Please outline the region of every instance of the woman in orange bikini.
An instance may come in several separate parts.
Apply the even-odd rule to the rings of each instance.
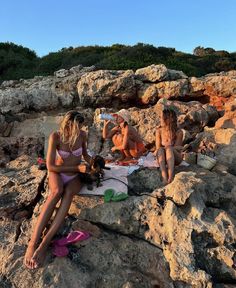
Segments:
[[[89,164],[92,158],[88,155],[86,145],[87,139],[85,131],[81,130],[84,119],[80,113],[76,111],[69,111],[63,118],[59,131],[54,132],[50,135],[46,162],[49,175],[49,185],[50,193],[46,201],[38,218],[25,254],[24,263],[30,270],[38,267],[42,264],[45,257],[45,253],[53,237],[58,230],[67,214],[74,195],[80,191],[81,185],[77,172],[86,172],[87,168],[86,165],[81,165],[81,161],[82,155]],[[61,200],[57,213],[46,235],[41,239],[43,231],[47,225],[59,200]]]
[[[109,131],[108,130],[108,124],[111,122],[106,120],[104,121],[103,136],[104,139],[109,139],[111,138],[114,145],[111,150],[113,152],[120,151],[122,155],[120,160],[129,160],[133,158],[137,158],[143,155],[146,151],[145,146],[142,139],[138,133],[135,128],[128,124],[130,120],[130,116],[128,110],[123,109],[118,112],[112,115],[116,118],[115,119],[116,126]]]
[[[174,178],[174,169],[175,165],[179,165],[182,161],[183,157],[181,152],[183,148],[182,144],[183,140],[183,131],[177,128],[177,117],[175,111],[172,109],[165,107],[162,112],[161,119],[161,125],[157,128],[156,133],[156,151],[157,161],[159,165],[164,184],[167,184],[172,182]]]

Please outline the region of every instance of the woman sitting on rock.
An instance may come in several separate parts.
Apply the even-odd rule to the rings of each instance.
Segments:
[[[181,152],[183,148],[182,144],[183,140],[183,134],[182,130],[177,128],[177,118],[176,114],[174,110],[170,108],[164,107],[161,116],[161,124],[156,130],[156,151],[157,161],[159,165],[164,184],[171,183],[174,178],[174,169],[175,165],[179,165],[182,161],[183,156]]]
[[[118,112],[112,115],[114,116],[116,126],[109,131],[108,130],[108,124],[111,122],[106,120],[104,121],[103,136],[104,139],[111,139],[114,145],[111,150],[113,152],[117,151],[117,150],[121,152],[121,157],[119,160],[123,161],[123,160],[127,161],[133,158],[137,158],[143,155],[146,150],[142,139],[138,133],[135,128],[129,125],[130,118],[129,111],[123,109]]]
[[[78,172],[86,172],[87,168],[86,165],[80,165],[82,156],[89,164],[92,158],[88,155],[86,145],[86,135],[85,131],[81,130],[82,124],[84,120],[83,116],[78,111],[69,111],[63,118],[59,131],[54,132],[50,135],[46,162],[49,175],[49,187],[50,193],[42,208],[42,210],[38,218],[25,255],[24,262],[29,269],[33,269],[38,267],[42,264],[46,254],[47,249],[52,240],[53,237],[58,230],[67,214],[73,198],[73,196],[79,192],[81,188],[81,183],[78,176]],[[47,226],[56,206],[60,199],[61,201],[57,213],[45,236],[41,240],[42,233]]]

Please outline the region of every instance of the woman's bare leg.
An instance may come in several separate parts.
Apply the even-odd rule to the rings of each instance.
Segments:
[[[125,149],[123,150],[119,150],[121,154],[121,158],[118,160],[122,161],[125,160],[129,160],[132,159],[132,155],[130,154],[129,149]],[[114,146],[117,147],[121,146],[123,142],[123,136],[120,134],[116,134],[118,135],[114,135],[112,139]],[[130,142],[129,144],[128,142],[128,148],[129,146]]]
[[[122,155],[122,156],[119,160],[121,161],[126,160],[126,161],[130,160],[134,157],[137,157],[137,153],[135,149],[135,143],[133,141],[129,140],[127,146],[127,148],[123,150],[119,150]],[[116,135],[114,135],[112,139],[114,146],[118,147],[122,145],[123,141],[123,136],[120,134]]]
[[[179,165],[182,161],[183,160],[183,156],[182,153],[181,153],[178,151],[173,147],[174,156],[175,160],[175,165]]]
[[[123,150],[126,157],[125,160],[129,161],[130,160],[134,157],[135,159],[137,156],[137,154],[135,148],[135,144],[132,140],[128,140],[127,149]]]
[[[143,145],[143,148],[142,149],[138,149],[140,148],[136,146],[139,145],[133,142],[130,145],[131,149],[130,147],[130,154],[131,154],[133,158],[138,158],[144,155],[147,151],[147,150]]]
[[[132,159],[132,156],[129,150],[125,149],[127,150],[122,150],[125,156],[125,159],[123,159],[127,161]]]
[[[174,177],[175,158],[174,153],[174,148],[171,146],[167,146],[166,148],[165,146],[166,155],[166,159],[168,170],[168,183],[171,183],[173,181]]]
[[[168,183],[168,179],[167,174],[166,164],[165,149],[161,147],[161,149],[160,147],[157,153],[157,159],[161,172],[161,173],[163,180],[164,184],[167,184]]]
[[[112,137],[112,141],[115,147],[117,147],[121,145],[122,145],[123,140],[123,136],[120,134],[116,134]]]
[[[64,220],[67,214],[74,196],[76,194],[80,191],[81,187],[81,184],[79,178],[75,178],[69,182],[65,188],[65,191],[62,198],[59,208],[55,217],[46,235],[39,246],[36,250],[33,256],[34,261],[39,265],[42,264],[46,254],[46,251],[52,239],[60,227]]]
[[[115,147],[117,147],[121,146],[123,142],[123,138],[121,134],[116,134],[112,137],[112,141]],[[123,160],[124,160],[126,156],[124,152],[124,150],[119,150],[121,154],[121,156],[118,160],[122,161]]]
[[[39,243],[40,238],[43,231],[51,217],[58,201],[59,201],[63,192],[63,184],[60,175],[57,173],[50,172],[49,177],[49,187],[50,193],[46,201],[43,206],[39,216],[38,217],[36,224],[29,243],[27,248],[24,260],[24,264],[30,269],[33,269],[37,267],[37,264],[32,257]]]

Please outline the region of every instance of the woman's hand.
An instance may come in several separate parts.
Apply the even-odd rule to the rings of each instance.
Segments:
[[[78,172],[84,173],[88,173],[89,171],[89,169],[87,165],[85,164],[81,164],[77,166],[78,170]]]
[[[114,145],[111,149],[112,152],[115,152],[117,149],[116,145],[115,147]]]
[[[111,120],[104,120],[104,126],[107,126],[110,122],[111,124]]]
[[[56,165],[61,166],[63,165],[64,161],[61,157],[58,157],[55,161]]]

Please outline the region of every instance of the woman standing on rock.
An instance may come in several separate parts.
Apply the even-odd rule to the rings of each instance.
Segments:
[[[128,110],[123,109],[112,115],[115,120],[116,126],[109,131],[108,130],[108,125],[110,121],[105,120],[103,131],[103,139],[109,139],[111,138],[114,145],[111,150],[113,152],[117,151],[117,150],[121,152],[121,158],[118,160],[130,160],[133,158],[137,158],[143,155],[144,152],[146,152],[145,146],[142,139],[138,133],[135,128],[128,124],[130,120],[130,116]]]
[[[183,140],[183,134],[182,130],[177,128],[177,117],[175,111],[172,109],[164,106],[161,116],[161,124],[156,130],[156,151],[157,161],[159,165],[164,184],[167,184],[172,182],[174,178],[174,169],[175,165],[179,165],[182,161],[183,157],[181,152],[183,148],[182,144]]]
[[[42,264],[45,257],[47,249],[53,237],[58,230],[67,214],[73,198],[73,196],[79,192],[81,188],[81,183],[77,172],[86,172],[87,168],[86,165],[80,165],[82,156],[89,163],[91,162],[91,158],[88,154],[86,145],[87,139],[85,131],[81,130],[82,124],[84,122],[84,118],[78,111],[69,111],[63,118],[59,131],[54,132],[50,135],[46,161],[49,174],[49,187],[50,193],[42,208],[42,210],[38,218],[25,255],[24,262],[26,266],[30,269],[38,268]],[[48,224],[50,219],[59,200],[61,200],[60,205],[51,225],[45,236],[41,240],[42,233]]]

